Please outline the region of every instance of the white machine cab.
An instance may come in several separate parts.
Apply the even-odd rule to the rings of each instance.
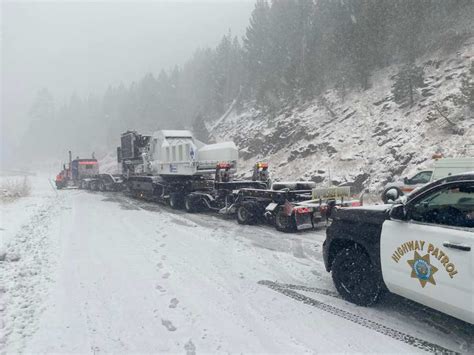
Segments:
[[[234,172],[237,166],[238,154],[238,150],[236,146],[233,142],[226,142],[207,145],[195,139],[190,131],[184,130],[161,130],[155,132],[152,136],[148,151],[144,152],[145,171],[149,173],[163,175],[201,175],[214,173],[216,166],[219,162],[226,162],[231,164],[231,168]]]

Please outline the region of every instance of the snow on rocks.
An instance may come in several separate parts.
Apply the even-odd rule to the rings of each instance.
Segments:
[[[458,93],[461,82],[460,77],[467,71],[474,56],[474,47],[470,38],[458,52],[449,54],[436,52],[419,59],[418,64],[424,67],[426,86],[419,92],[419,99],[413,107],[402,107],[396,104],[391,93],[392,77],[398,70],[397,66],[388,67],[375,72],[372,78],[372,87],[365,91],[352,91],[342,99],[335,90],[330,90],[310,103],[292,108],[286,108],[275,114],[266,114],[250,107],[239,113],[234,112],[212,126],[211,134],[215,140],[234,140],[240,150],[239,170],[250,172],[255,160],[265,160],[269,162],[272,176],[282,179],[306,179],[321,183],[357,182],[361,188],[369,188],[370,193],[380,191],[386,183],[414,173],[418,169],[425,168],[432,163],[431,156],[439,150],[447,157],[474,153],[467,148],[474,147],[474,121],[471,113],[465,113],[461,107],[452,107],[460,115],[464,115],[465,119],[459,121],[459,132],[451,131],[440,118],[430,122],[428,116],[438,102],[447,103],[452,95]],[[449,72],[449,78],[445,77],[444,72]]]
[[[100,159],[99,160],[99,168],[101,173],[105,173],[116,174],[121,172],[121,166],[117,162],[116,152],[115,151],[111,153],[109,153]]]

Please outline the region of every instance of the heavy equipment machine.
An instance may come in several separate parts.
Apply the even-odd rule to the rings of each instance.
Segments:
[[[265,188],[261,181],[234,181],[234,176],[237,170],[238,150],[234,142],[225,142],[214,144],[206,144],[194,138],[192,132],[185,130],[159,130],[150,135],[139,134],[135,131],[127,131],[121,135],[121,146],[117,148],[117,155],[128,190],[135,196],[153,200],[168,202],[171,207],[176,209],[185,207],[190,213],[202,208],[217,209],[225,208],[232,192],[238,188],[244,187]],[[268,177],[267,166],[256,172],[258,178]]]

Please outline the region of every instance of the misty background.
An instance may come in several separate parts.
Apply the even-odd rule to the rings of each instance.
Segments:
[[[50,93],[56,109],[73,98],[86,98],[90,95],[102,95],[109,86],[129,85],[147,73],[158,73],[184,63],[196,49],[215,46],[230,29],[235,36],[243,36],[254,5],[253,1],[204,1],[74,2],[29,2],[1,1],[1,96],[0,159],[3,167],[18,164],[17,159],[37,156],[31,146],[23,141],[32,119],[30,112],[38,93],[45,88]],[[49,136],[52,142],[68,132],[54,131]],[[77,154],[91,154],[91,146],[82,148]],[[68,152],[57,151],[57,159]],[[28,152],[23,152],[22,146],[29,146]]]
[[[472,111],[474,99],[474,63],[454,69],[465,70],[456,77],[459,90],[435,105],[428,84],[443,79],[427,75],[431,68],[438,69],[443,61],[435,58],[461,52],[473,34],[474,2],[470,0],[333,0],[257,0],[233,2],[86,2],[46,3],[2,2],[2,165],[26,165],[40,161],[64,159],[69,149],[81,157],[112,155],[122,132],[132,129],[147,133],[159,129],[192,129],[197,138],[207,142],[218,136],[216,120],[231,111],[234,115],[247,114],[259,122],[269,119],[276,130],[276,144],[284,148],[302,138],[282,135],[305,127],[282,128],[281,116],[290,117],[293,111],[315,100],[327,110],[328,117],[337,118],[335,103],[328,102],[327,93],[332,90],[342,105],[351,94],[362,97],[378,84],[373,73],[384,69],[389,81],[383,110],[390,108],[387,102],[391,100],[406,120],[413,120],[406,108],[440,107],[444,111],[455,111],[460,122],[471,115],[457,114],[465,110]],[[250,132],[244,132],[245,138],[236,142],[246,158],[270,153],[274,148],[267,140],[248,145]],[[463,135],[466,130],[449,118],[450,127],[447,134]],[[443,82],[436,82],[434,89],[440,88]],[[319,119],[321,125],[327,124],[324,117]],[[236,140],[237,132],[228,138]],[[448,75],[446,81],[455,79]]]

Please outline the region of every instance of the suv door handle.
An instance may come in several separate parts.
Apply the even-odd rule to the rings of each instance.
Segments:
[[[452,243],[453,242],[443,242],[443,246],[449,248],[451,248],[463,251],[471,251],[471,247],[469,245]]]

